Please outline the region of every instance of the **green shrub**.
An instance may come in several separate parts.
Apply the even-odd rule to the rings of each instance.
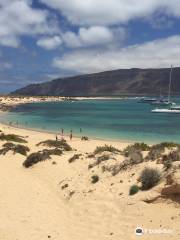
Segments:
[[[126,156],[130,156],[128,155],[132,153],[139,151],[137,152],[144,151],[148,151],[150,150],[150,146],[146,145],[148,144],[142,143],[135,143],[132,145],[130,145],[126,147],[123,151],[123,152]]]
[[[147,160],[151,160],[152,161],[156,160],[161,157],[165,150],[164,146],[161,144],[155,144],[157,145],[153,145],[150,150],[146,158]]]
[[[179,147],[179,144],[172,142],[163,142],[159,144],[156,144],[164,148],[168,148]]]
[[[15,146],[13,150],[15,152],[13,153],[18,153],[25,156],[28,154],[26,153],[30,151],[30,150],[27,146],[21,145],[19,144]]]
[[[130,187],[129,194],[129,195],[133,195],[137,193],[139,191],[139,187],[137,185],[133,185]]]
[[[122,162],[109,166],[103,166],[102,169],[103,173],[104,171],[108,171],[111,172],[112,176],[118,175],[117,174],[121,171],[127,170],[127,169],[132,167],[134,165],[141,163],[143,161],[143,157],[141,153],[142,152],[134,152],[133,154],[132,152],[128,159],[126,159]],[[92,163],[91,166],[89,167],[92,167]]]
[[[22,143],[27,143],[27,141],[21,137],[17,135],[13,134],[2,134],[4,133],[0,134],[0,140],[5,141],[10,141]]]
[[[152,188],[159,183],[160,179],[161,179],[161,175],[159,171],[159,170],[151,168],[145,168],[142,172],[139,179],[142,184],[142,190],[148,190]]]
[[[95,183],[99,181],[99,176],[97,175],[93,175],[91,178],[91,183],[95,184]]]
[[[60,155],[62,154],[62,150],[58,149],[53,149],[49,150],[45,149],[44,150],[30,154],[26,159],[23,164],[23,166],[27,168],[30,167],[39,162],[51,159],[51,156],[49,155]]]
[[[90,169],[100,164],[101,162],[106,161],[110,159],[110,156],[106,154],[103,155],[98,157],[97,157],[95,162],[88,165],[88,169]]]
[[[65,141],[67,140],[57,140],[59,141],[53,140],[48,140],[41,142],[36,145],[38,146],[42,145],[45,146],[59,148],[66,151],[71,151],[72,149],[70,145]]]
[[[103,145],[105,146],[100,146],[96,147],[95,152],[94,150],[94,154],[98,154],[103,152],[106,151],[114,153],[120,152],[120,150],[110,145]]]
[[[129,153],[130,165],[138,164],[142,162],[143,162],[143,157],[142,153],[137,151],[138,152],[134,152],[130,154]]]
[[[9,149],[14,147],[16,145],[14,143],[8,142],[4,144],[3,145],[4,148],[9,148]]]
[[[26,159],[23,164],[24,167],[28,168],[41,161],[46,161],[44,160],[50,159],[50,156],[41,152],[37,152],[35,153],[31,153]]]
[[[154,145],[151,147],[147,157],[145,158],[148,160],[155,160],[161,157],[165,150],[165,148],[168,148],[179,147],[179,144],[171,142],[162,142],[162,143]]]
[[[18,153],[26,156],[27,154],[28,151],[29,153],[30,149],[26,146],[18,144],[17,145],[13,143],[8,142],[4,144],[2,149],[0,150],[0,154],[6,155],[5,154],[9,151],[13,151],[14,154]]]

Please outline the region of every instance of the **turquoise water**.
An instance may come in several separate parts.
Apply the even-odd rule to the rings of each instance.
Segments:
[[[74,135],[85,135],[92,137],[110,139],[123,139],[148,142],[173,141],[180,142],[180,114],[163,114],[151,113],[152,106],[147,104],[137,103],[137,100],[133,99],[131,100],[87,100],[71,102],[36,103],[32,104],[27,104],[20,106],[18,111],[0,115],[0,121],[7,123],[11,121],[14,123],[18,122],[20,126],[47,131],[59,132],[63,127],[67,135],[72,128]],[[180,98],[173,100],[180,104]],[[80,128],[82,128],[82,133],[80,133]]]

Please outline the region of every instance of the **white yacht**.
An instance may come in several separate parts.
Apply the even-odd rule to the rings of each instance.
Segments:
[[[180,108],[178,109],[170,109],[172,108],[168,109],[163,108],[165,109],[162,109],[158,108],[160,109],[156,108],[158,109],[154,109],[150,112],[157,113],[173,113],[180,114]]]
[[[167,105],[170,107],[166,108],[158,108],[151,110],[151,112],[156,113],[180,113],[180,106],[172,106],[175,104],[170,102],[172,101],[170,101],[171,88],[172,78],[172,71],[173,67],[171,65],[170,76],[169,85],[168,96],[167,103],[172,103],[170,104],[172,105]]]

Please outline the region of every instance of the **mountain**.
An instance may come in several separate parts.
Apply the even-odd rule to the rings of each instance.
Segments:
[[[155,69],[141,69],[134,68],[130,69],[123,69],[103,72],[97,73],[57,79],[48,82],[37,84],[32,84],[25,87],[17,90],[11,93],[17,95],[32,95],[36,96],[40,95],[69,96],[107,96],[130,95],[155,95],[159,94],[161,89],[162,94],[167,95],[168,89],[170,69],[169,68]],[[172,94],[176,95],[180,94],[180,67],[178,67],[173,69],[172,78],[172,85],[171,90]]]

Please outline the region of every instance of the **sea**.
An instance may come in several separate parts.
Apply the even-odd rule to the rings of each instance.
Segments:
[[[134,98],[132,99],[109,99],[83,100],[70,102],[66,101],[62,102],[57,102],[35,103],[20,105],[17,110],[0,114],[0,121],[7,124],[10,122],[19,127],[28,128],[43,131],[52,132],[56,134],[60,133],[62,128],[66,134],[69,134],[72,129],[73,135],[79,137],[84,136],[88,136],[89,138],[111,140],[134,141],[152,143],[166,141],[171,141],[180,143],[180,114],[156,113],[150,111],[155,107],[146,103],[138,103],[138,99]],[[178,104],[180,104],[180,97],[171,99]]]

